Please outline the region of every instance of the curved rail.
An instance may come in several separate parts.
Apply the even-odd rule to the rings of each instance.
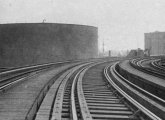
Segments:
[[[114,71],[113,68],[115,65],[114,66],[107,66],[104,70],[104,73],[106,77],[108,80],[119,93],[120,91],[120,95],[121,93],[124,97],[125,98],[129,101],[134,105],[141,111],[151,119],[156,120],[161,120],[161,118],[156,115],[141,104],[138,102],[124,91],[111,79],[108,73],[108,71],[109,67],[110,67],[112,73]],[[125,84],[125,88],[126,86],[128,90],[131,90],[132,89],[132,91],[135,93],[139,93],[137,92],[128,86],[128,85]],[[121,84],[123,84],[122,82]]]
[[[91,117],[89,112],[87,112],[87,105],[85,103],[85,99],[86,98],[82,99],[83,95],[82,85],[82,79],[83,75],[88,68],[92,66],[91,65],[98,63],[96,62],[89,62],[81,65],[79,65],[65,72],[54,84],[50,89],[56,90],[54,91],[55,95],[54,99],[53,97],[51,98],[55,100],[50,100],[55,102],[53,102],[53,109],[49,108],[49,111],[45,112],[50,115],[49,116],[48,118],[52,120],[59,120],[65,118],[65,117],[70,119],[77,120],[80,118],[79,114],[77,113],[81,114],[81,118],[81,119],[86,120],[92,120],[92,117]],[[38,120],[43,117],[42,114],[41,114],[44,108],[42,105],[41,106],[38,112],[35,120]],[[46,95],[45,100],[48,100]],[[77,110],[78,105],[80,110]],[[56,87],[52,87],[55,85],[56,85]],[[63,106],[68,106],[67,108]],[[77,96],[77,100],[76,102],[76,98]],[[45,102],[47,103],[49,101]],[[68,87],[71,86],[70,88]],[[48,98],[50,99],[50,97]],[[49,103],[51,103],[50,101]],[[86,107],[84,106],[86,105]],[[47,118],[46,120],[48,120]],[[54,89],[55,88],[57,89]],[[44,114],[45,116],[45,113]]]
[[[63,80],[58,89],[57,96],[56,101],[55,99],[55,104],[53,110],[53,115],[52,115],[53,117],[51,118],[52,120],[57,119],[61,119],[62,115],[61,114],[62,108],[62,104],[64,92],[66,88],[66,83],[67,85],[68,80],[73,74],[74,73],[82,67],[88,65],[92,63],[87,63],[82,65],[81,65],[70,70],[70,72],[68,74]],[[73,112],[72,114],[72,118],[76,120],[77,118],[77,114],[75,113],[77,113],[74,104],[75,106],[75,101],[73,101],[72,102],[73,98],[71,98],[72,112]],[[71,88],[74,89],[72,91],[76,88],[73,88],[74,86],[76,84],[72,84],[73,87]],[[73,97],[73,95],[75,93],[71,93]]]
[[[130,65],[136,69],[151,75],[153,75],[160,78],[164,79],[165,77],[164,72],[165,74],[165,72],[161,70],[163,69],[153,63],[149,63],[152,64],[150,65],[154,67],[150,68],[152,67],[146,67],[142,65],[142,62],[147,61],[152,61],[149,59],[134,59],[130,61]]]
[[[159,71],[165,72],[165,67],[161,65],[160,59],[156,60],[155,60],[151,62],[151,66],[156,69],[161,70]]]
[[[79,91],[77,91],[79,102],[81,112],[82,118],[84,120],[92,120],[92,117],[90,113],[85,99],[82,86],[82,79],[86,71],[89,67],[85,69],[80,73],[77,84],[77,90]]]
[[[112,80],[111,79],[108,73],[109,66],[106,65],[109,63],[104,63],[104,61],[94,62],[78,65],[68,70],[59,77],[52,86],[48,92],[41,105],[36,116],[35,120],[40,120],[40,118],[44,117],[44,120],[52,120],[71,119],[76,120],[80,119],[82,120],[103,119],[135,119],[142,118],[141,116],[136,117],[140,110],[148,118],[156,120],[162,120],[160,118],[147,109],[128,94]],[[130,109],[130,108],[124,103],[128,101],[132,103],[134,107]],[[101,75],[102,69],[107,66],[104,70],[104,74],[107,80],[102,78],[105,78]],[[113,85],[115,86],[116,90],[111,90]],[[132,110],[136,105],[137,111]],[[47,107],[48,111],[43,108]],[[46,118],[45,115],[49,115]],[[127,101],[124,99],[128,99]]]
[[[116,68],[116,64],[118,63],[116,63],[113,68],[114,73],[120,78],[128,84],[135,88],[139,91],[140,91],[153,99],[157,101],[159,101],[157,102],[163,105],[165,105],[165,100],[147,91],[133,83],[126,79],[121,75],[119,74],[115,68]]]
[[[18,82],[25,80],[27,77],[32,76],[37,73],[43,70],[45,70],[54,66],[56,64],[43,64],[45,65],[33,66],[31,67],[18,69],[1,73],[0,74],[0,91],[2,91],[9,86],[10,86]]]

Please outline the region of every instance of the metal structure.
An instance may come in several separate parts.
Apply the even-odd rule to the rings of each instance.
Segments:
[[[11,114],[11,119],[15,117],[27,120],[71,120],[80,120],[107,119],[126,120],[124,119],[142,120],[147,119],[160,120],[165,118],[164,113],[164,101],[158,96],[154,95],[148,90],[143,89],[142,87],[129,81],[129,79],[124,78],[119,72],[117,67],[119,64],[116,59],[112,60],[104,59],[94,59],[96,60],[81,61],[74,63],[69,63],[65,65],[58,69],[56,69],[55,64],[41,65],[41,68],[45,66],[44,71],[49,70],[47,77],[52,76],[49,82],[47,82],[39,93],[34,102],[26,114],[22,114],[21,116],[12,116],[14,114]],[[53,74],[56,70],[58,71],[53,78]],[[46,74],[39,71],[37,72],[40,74]],[[150,109],[151,105],[155,109]],[[36,66],[38,70],[40,66]],[[19,73],[19,69],[17,71],[16,73]],[[6,109],[10,108],[9,105]],[[67,65],[69,67],[63,67]],[[30,67],[32,69],[36,67]],[[2,83],[5,79],[1,81]],[[161,107],[162,109],[157,109]]]
[[[83,25],[69,24],[46,23],[18,23],[16,24],[0,24],[0,67],[15,67],[28,65],[41,64],[45,63],[62,61],[67,60],[83,59],[94,58],[98,57],[98,32],[97,27]]]

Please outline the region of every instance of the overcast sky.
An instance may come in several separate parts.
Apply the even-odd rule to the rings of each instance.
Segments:
[[[144,49],[144,33],[147,32],[161,31],[165,31],[165,0],[0,0],[0,23],[21,23],[42,22],[44,18],[49,23],[66,23],[77,24],[90,25],[98,27],[99,31],[99,44],[100,50],[102,45],[102,41],[104,40],[106,50],[118,49],[119,50],[133,49],[138,47]]]

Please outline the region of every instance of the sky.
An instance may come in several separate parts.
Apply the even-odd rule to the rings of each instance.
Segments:
[[[133,49],[140,48],[144,49],[144,33],[152,32],[157,31],[165,31],[165,0],[0,0],[0,24],[7,23],[41,23],[45,19],[47,23],[59,23],[78,24],[94,26],[98,27],[98,34],[99,46],[100,52],[102,49],[103,40],[105,45],[105,50],[127,50]]]

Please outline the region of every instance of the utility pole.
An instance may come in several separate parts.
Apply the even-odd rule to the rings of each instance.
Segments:
[[[104,39],[103,41],[103,56],[104,54]]]

